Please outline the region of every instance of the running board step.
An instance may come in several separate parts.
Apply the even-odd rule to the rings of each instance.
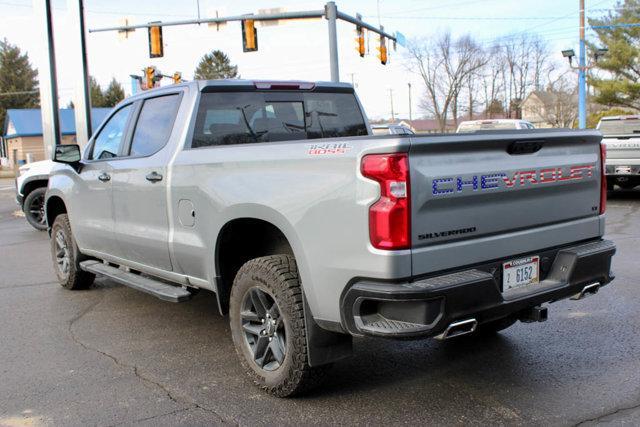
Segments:
[[[189,291],[181,287],[172,285],[140,275],[127,272],[118,268],[110,266],[99,261],[91,260],[80,262],[81,269],[88,272],[105,276],[121,284],[152,295],[162,300],[172,302],[181,302],[189,300],[192,295]]]

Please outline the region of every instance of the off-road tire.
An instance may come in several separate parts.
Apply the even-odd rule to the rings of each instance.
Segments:
[[[79,251],[76,243],[73,237],[69,221],[67,214],[61,214],[56,217],[51,229],[51,250],[54,270],[59,282],[64,288],[72,290],[86,289],[90,287],[95,278],[94,274],[81,270],[79,263],[86,259]],[[63,239],[66,246],[67,266],[66,272],[59,262],[62,249],[59,239]]]
[[[242,366],[256,385],[267,392],[278,397],[284,397],[300,394],[312,388],[322,379],[326,366],[311,368],[308,363],[308,357],[302,291],[295,259],[289,255],[273,255],[250,260],[242,266],[235,277],[230,296],[230,324],[234,345]],[[254,361],[252,349],[246,338],[241,313],[245,299],[251,289],[264,290],[277,304],[285,329],[286,342],[283,362],[275,370],[269,371],[262,368]]]
[[[44,212],[44,199],[47,188],[45,187],[38,187],[30,192],[25,199],[23,203],[23,210],[25,217],[29,224],[37,230],[42,231],[47,230],[46,218]],[[39,207],[38,212],[33,212],[34,208],[38,208],[33,204],[41,204]]]

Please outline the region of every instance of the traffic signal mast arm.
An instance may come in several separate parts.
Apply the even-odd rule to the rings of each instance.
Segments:
[[[359,17],[353,17],[338,10],[335,2],[329,1],[322,10],[245,15],[174,21],[160,22],[112,27],[90,29],[88,33],[115,31],[119,32],[130,31],[141,28],[155,28],[149,32],[150,57],[163,56],[160,48],[160,55],[153,55],[159,51],[153,49],[152,45],[157,39],[162,45],[162,32],[154,29],[169,26],[175,26],[216,23],[225,23],[233,21],[242,21],[243,49],[246,52],[258,50],[257,35],[254,23],[258,21],[293,20],[319,18],[324,18],[328,21],[329,33],[329,46],[331,81],[339,82],[338,51],[336,21],[341,20],[355,25],[361,33],[364,29],[380,35],[379,57],[382,64],[387,64],[387,50],[386,39],[392,40],[395,47],[396,37],[385,32],[383,28],[378,28],[363,21]],[[360,39],[358,49],[362,57],[364,41],[362,36],[362,46]]]
[[[150,23],[120,26],[89,29],[88,33],[118,31],[131,31],[137,29],[147,28],[159,25],[163,27],[172,26],[192,25],[210,23],[223,23],[235,21],[244,21],[248,19],[255,21],[265,21],[312,18],[321,18],[325,17],[325,10],[315,10],[311,11],[287,12],[269,14],[239,15],[224,17],[208,18],[174,21],[169,21],[157,23]],[[360,26],[368,30],[383,36],[388,39],[395,41],[395,36],[385,32],[382,30],[361,20],[339,11],[337,14],[338,19]]]

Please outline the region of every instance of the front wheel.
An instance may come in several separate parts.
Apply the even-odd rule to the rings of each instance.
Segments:
[[[42,231],[47,229],[46,218],[44,210],[44,201],[45,199],[46,187],[39,187],[30,192],[25,199],[23,205],[23,210],[25,214],[25,217],[31,226],[32,225],[36,230]]]
[[[84,289],[88,288],[93,282],[95,278],[94,274],[81,270],[80,263],[83,257],[78,248],[73,237],[69,221],[67,214],[61,214],[56,217],[51,229],[51,250],[54,268],[60,284],[64,287],[71,290]]]
[[[308,365],[308,358],[304,314],[303,299],[297,268],[294,258],[288,255],[275,255],[250,260],[241,267],[234,281],[230,298],[230,324],[234,345],[242,365],[254,382],[265,391],[279,397],[284,397],[301,393],[316,384],[322,375],[323,367],[313,368]]]

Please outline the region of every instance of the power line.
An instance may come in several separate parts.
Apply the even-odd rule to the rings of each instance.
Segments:
[[[454,16],[384,16],[385,19],[411,19],[434,20],[477,20],[481,21],[486,20],[533,20],[564,19],[571,19],[574,18],[569,16],[553,17],[485,17],[470,17],[460,16],[462,17]]]

